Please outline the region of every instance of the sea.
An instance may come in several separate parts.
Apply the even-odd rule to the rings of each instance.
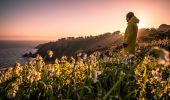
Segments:
[[[23,64],[27,62],[27,61],[31,59],[31,58],[22,57],[23,54],[31,52],[34,53],[38,50],[35,47],[40,44],[45,43],[45,41],[18,41],[4,40],[0,40],[0,68],[12,67],[13,66],[17,63],[16,62]]]

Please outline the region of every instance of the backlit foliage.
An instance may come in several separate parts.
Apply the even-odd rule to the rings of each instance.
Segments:
[[[15,66],[0,70],[0,99],[48,99],[52,100],[61,99],[88,100],[86,99],[97,100],[105,99],[114,100],[118,100],[135,99],[139,100],[150,99],[155,100],[159,99],[168,100],[170,96],[170,61],[166,60],[166,64],[159,64],[159,59],[163,60],[164,55],[155,56],[152,54],[154,51],[153,46],[158,46],[158,50],[160,49],[159,47],[161,46],[165,47],[169,45],[169,41],[167,39],[163,40],[153,41],[151,44],[147,44],[143,47],[138,47],[136,55],[131,55],[127,56],[123,54],[123,49],[117,50],[117,52],[108,51],[110,56],[103,55],[101,58],[102,52],[95,52],[89,56],[85,55],[82,57],[77,54],[77,58],[63,56],[62,58],[49,63],[45,62],[43,58],[39,54],[34,58],[24,65],[21,65],[17,62]],[[53,56],[53,52],[50,50],[47,54],[50,58]]]

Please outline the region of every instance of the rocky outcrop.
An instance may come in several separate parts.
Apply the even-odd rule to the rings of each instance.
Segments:
[[[165,24],[161,24],[158,29],[158,31],[164,31],[165,32],[170,31],[170,25]]]

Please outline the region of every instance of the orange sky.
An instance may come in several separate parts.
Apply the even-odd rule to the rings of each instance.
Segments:
[[[36,1],[32,0],[27,2],[23,0],[9,0],[5,1],[0,1],[0,40],[56,40],[59,38],[72,36],[76,37],[81,36],[98,35],[107,32],[113,32],[119,30],[122,32],[125,30],[127,23],[125,19],[126,13],[132,10],[139,19],[140,19],[139,28],[144,27],[153,27],[157,28],[161,24],[170,24],[170,14],[168,10],[169,8],[170,0],[55,0],[51,1],[47,0],[40,0]]]

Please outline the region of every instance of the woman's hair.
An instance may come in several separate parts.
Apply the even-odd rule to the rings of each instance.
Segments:
[[[130,13],[127,13],[126,17],[130,19],[134,16],[134,13],[132,12],[128,12]]]

